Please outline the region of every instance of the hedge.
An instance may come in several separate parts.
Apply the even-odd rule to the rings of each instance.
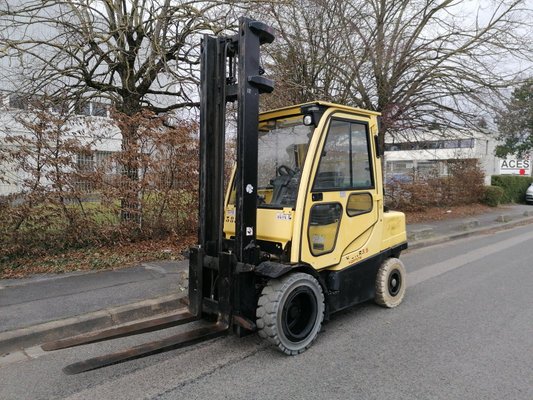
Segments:
[[[483,199],[483,203],[491,207],[496,207],[500,204],[501,204],[504,193],[504,189],[502,187],[496,186],[487,186],[485,189],[485,195]]]
[[[525,193],[528,187],[533,181],[533,177],[527,176],[503,175],[493,175],[491,178],[491,185],[501,187],[504,191],[502,203],[525,203]]]

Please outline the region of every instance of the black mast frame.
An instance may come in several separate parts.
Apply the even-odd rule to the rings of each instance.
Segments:
[[[239,18],[239,32],[233,36],[204,36],[201,55],[200,132],[200,157],[199,220],[198,245],[190,249],[189,282],[189,310],[194,315],[216,315],[219,320],[233,327],[239,335],[248,330],[254,330],[255,312],[257,298],[253,267],[259,263],[259,248],[256,241],[257,191],[257,171],[259,95],[273,91],[273,82],[262,76],[263,70],[260,65],[260,45],[274,41],[274,30],[263,23],[246,18]],[[223,232],[224,200],[225,127],[226,104],[237,100],[237,152],[235,184],[236,190],[236,231],[234,241],[225,241]]]

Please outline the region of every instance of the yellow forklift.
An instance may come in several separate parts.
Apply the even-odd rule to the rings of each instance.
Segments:
[[[273,30],[265,24],[241,17],[238,33],[234,36],[204,37],[202,44],[200,142],[200,204],[198,245],[190,249],[189,268],[189,294],[186,305],[171,315],[65,339],[43,345],[43,349],[52,350],[156,330],[201,320],[201,325],[164,339],[72,364],[65,368],[66,373],[73,374],[207,340],[232,331],[240,336],[255,332],[288,355],[296,355],[306,350],[315,340],[323,322],[335,312],[371,299],[383,306],[391,308],[400,304],[405,294],[406,272],[398,256],[407,246],[404,214],[384,208],[383,184],[378,137],[379,113],[320,101],[283,108],[259,114],[259,94],[273,91],[273,82],[264,77],[260,62],[260,45],[274,41]],[[225,125],[226,103],[237,101],[237,155],[236,165],[230,182],[224,182]]]

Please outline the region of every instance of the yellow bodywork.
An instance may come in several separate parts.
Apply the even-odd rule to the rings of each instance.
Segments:
[[[327,269],[340,270],[406,242],[405,216],[402,212],[383,211],[383,189],[381,159],[376,157],[375,138],[379,132],[377,118],[380,113],[330,103],[316,102],[311,104],[325,106],[325,112],[313,132],[306,151],[299,151],[297,157],[305,157],[305,163],[302,158],[296,162],[303,166],[297,195],[296,206],[292,208],[275,209],[258,207],[256,237],[260,240],[280,243],[284,249],[290,243],[290,264],[305,263],[318,270]],[[370,187],[358,190],[334,190],[321,192],[322,199],[318,202],[314,199],[312,188],[324,149],[327,134],[332,118],[365,126],[367,130],[371,166],[369,166],[374,184]],[[228,188],[224,224],[224,231],[227,238],[235,235],[235,207],[229,199],[235,194]],[[260,114],[260,122],[301,114],[301,105],[297,105]],[[315,212],[319,214],[329,215],[330,219],[323,224],[313,223],[311,215]],[[259,189],[257,193],[269,202],[273,191],[266,189]],[[326,210],[317,209],[313,211],[318,203]],[[334,214],[339,204],[342,213]]]

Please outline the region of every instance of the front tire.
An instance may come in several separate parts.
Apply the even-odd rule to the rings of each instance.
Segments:
[[[375,291],[375,302],[383,307],[392,308],[398,306],[402,301],[405,295],[406,287],[406,272],[403,263],[397,258],[389,258],[383,262],[378,271],[376,278]]]
[[[287,355],[296,355],[301,353],[311,346],[320,330],[324,315],[324,296],[321,286],[313,276],[305,273],[293,273],[278,279],[273,279],[263,288],[256,313],[257,319],[258,334]]]

